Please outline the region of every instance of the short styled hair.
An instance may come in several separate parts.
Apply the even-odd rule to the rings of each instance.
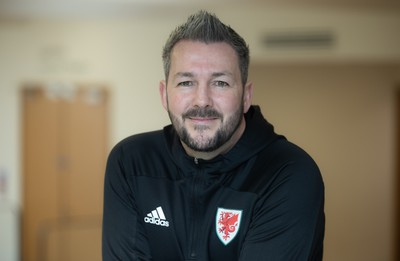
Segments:
[[[215,15],[203,10],[190,16],[186,22],[175,29],[170,35],[163,49],[162,55],[165,77],[167,82],[171,64],[171,54],[174,47],[179,41],[184,40],[198,41],[206,43],[214,43],[223,42],[229,44],[234,49],[238,56],[239,66],[241,74],[241,78],[243,86],[246,84],[248,76],[249,58],[249,49],[244,39],[229,26],[221,22]]]

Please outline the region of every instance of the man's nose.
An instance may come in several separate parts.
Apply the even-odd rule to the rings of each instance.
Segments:
[[[212,106],[212,95],[210,86],[207,85],[209,84],[200,84],[197,86],[194,96],[195,94],[194,101],[194,105],[199,107],[203,107]]]

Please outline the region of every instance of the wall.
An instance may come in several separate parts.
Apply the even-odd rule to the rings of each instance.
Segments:
[[[255,94],[254,103],[262,105],[262,109],[268,119],[275,125],[277,132],[284,134],[287,138],[303,147],[312,155],[319,165],[323,174],[326,188],[326,215],[327,219],[325,253],[325,261],[343,261],[362,260],[366,261],[383,260],[393,260],[394,201],[395,167],[394,149],[395,139],[395,88],[399,83],[395,66],[358,64],[348,65],[329,65],[319,64],[304,66],[283,65],[279,66],[252,66],[252,75],[255,85]]]
[[[103,83],[110,86],[110,147],[119,140],[131,134],[157,128],[168,123],[168,118],[159,102],[158,93],[158,84],[162,76],[162,66],[160,62],[161,44],[166,38],[171,26],[149,20],[145,23],[134,20],[78,21],[74,22],[58,20],[52,22],[39,20],[4,21],[0,23],[0,125],[1,132],[0,141],[0,169],[7,182],[5,191],[1,201],[1,221],[6,220],[0,224],[0,242],[9,242],[0,246],[0,260],[11,261],[18,260],[18,222],[23,207],[21,202],[23,190],[22,167],[20,163],[22,158],[21,143],[22,127],[20,122],[21,106],[20,90],[23,84],[29,82],[37,82],[51,85],[55,83]]]
[[[400,61],[399,38],[400,18],[391,12],[370,12],[284,8],[278,9],[255,6],[249,7],[233,6],[229,10],[221,5],[213,10],[225,21],[230,24],[249,41],[253,62],[275,64],[279,67],[268,66],[277,85],[284,79],[283,89],[273,85],[264,93],[266,104],[264,110],[280,130],[309,150],[322,167],[327,186],[327,206],[328,222],[326,246],[328,257],[332,260],[333,253],[342,255],[342,260],[389,260],[390,255],[391,203],[389,184],[392,180],[392,156],[391,151],[393,106],[388,79],[380,69],[378,75],[372,74],[362,82],[359,77],[353,79],[346,69],[335,68],[345,76],[342,82],[326,69],[312,68],[320,78],[310,78],[310,72],[297,67],[291,69],[294,78],[286,79],[286,68],[278,65],[292,60],[298,64],[307,64],[320,61],[342,64],[350,60],[370,63]],[[63,82],[99,82],[109,84],[111,93],[110,128],[110,147],[119,140],[131,134],[158,128],[170,122],[158,99],[158,82],[163,77],[160,59],[162,45],[172,28],[186,19],[180,8],[178,13],[172,8],[165,8],[156,12],[148,12],[130,17],[63,20],[30,19],[0,20],[0,167],[0,171],[7,181],[6,191],[0,204],[16,219],[0,226],[7,227],[8,233],[0,233],[1,242],[6,238],[15,238],[18,233],[17,219],[21,209],[21,195],[23,188],[21,159],[20,88],[24,82],[35,81],[48,83]],[[260,43],[261,34],[270,30],[293,28],[309,28],[316,25],[333,28],[340,37],[336,49],[319,51],[267,50]],[[16,261],[18,245],[10,248],[2,245],[0,260]],[[381,230],[368,230],[373,220],[364,218],[380,211]],[[362,248],[360,242],[366,238],[370,239],[372,231],[381,240]],[[348,177],[363,178],[368,177],[361,183],[348,183]],[[376,88],[380,80],[384,82],[382,89]],[[338,229],[351,229],[353,233],[349,234]],[[348,145],[345,138],[352,138],[352,144]],[[380,173],[379,183],[375,173]],[[363,68],[357,75],[364,74]],[[369,147],[364,141],[370,140]],[[286,106],[280,107],[282,101]]]

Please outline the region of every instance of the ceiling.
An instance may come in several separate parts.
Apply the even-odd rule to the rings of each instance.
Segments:
[[[230,0],[138,0],[0,0],[0,18],[43,18],[60,17],[65,18],[88,17],[108,17],[124,15],[145,15],[154,12],[179,12],[187,8],[207,8],[217,5],[221,6],[242,5],[284,6],[297,7],[319,7],[349,9],[357,10],[362,9],[400,11],[400,0]]]

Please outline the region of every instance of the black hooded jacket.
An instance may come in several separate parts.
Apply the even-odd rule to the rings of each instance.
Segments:
[[[275,133],[272,126],[263,117],[258,107],[252,106],[246,116],[246,129],[239,141],[229,152],[208,161],[194,159],[186,154],[175,131],[171,125],[167,126],[162,130],[132,136],[118,143],[110,154],[107,164],[104,191],[103,239],[103,261],[153,260],[158,261],[200,260],[259,261],[322,260],[324,229],[324,185],[318,168],[310,156],[301,149]]]

